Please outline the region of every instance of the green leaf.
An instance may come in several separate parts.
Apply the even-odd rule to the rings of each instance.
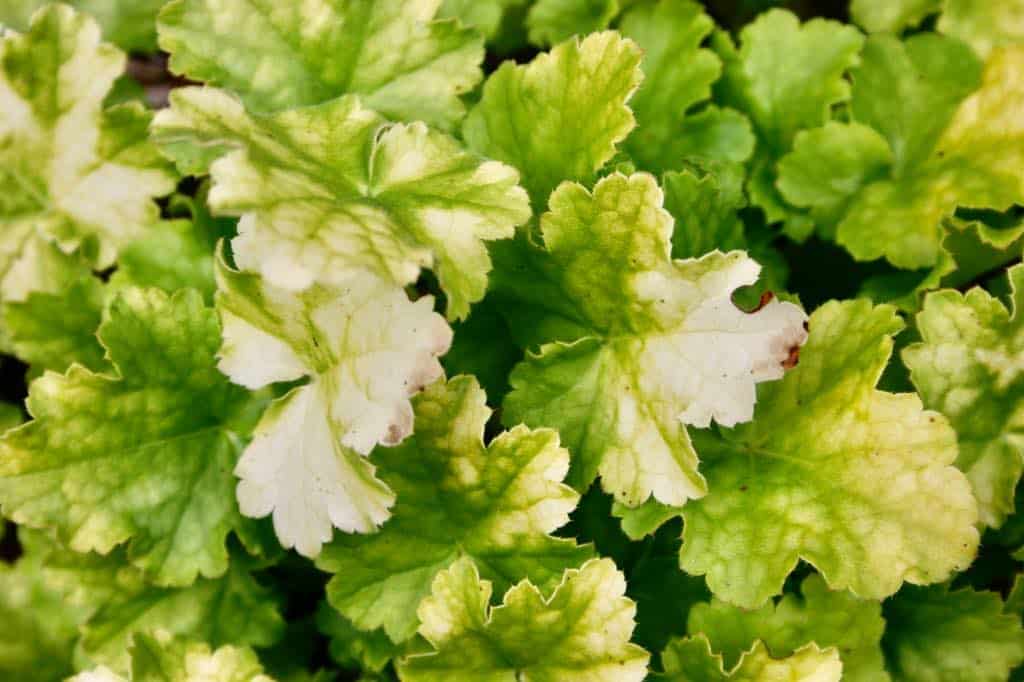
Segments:
[[[937,680],[970,680],[978,682],[1000,682],[1008,679],[1010,670],[1024,661],[1024,634],[1019,615],[1003,613],[1003,604],[998,594],[991,592],[980,592],[967,588],[951,591],[945,585],[925,588],[907,587],[883,606],[887,627],[883,642],[889,669],[897,682],[921,682]]]
[[[754,138],[748,121],[736,111],[709,107],[697,112],[692,111],[711,97],[711,85],[721,76],[722,62],[712,51],[699,47],[715,25],[699,4],[690,0],[661,0],[656,3],[637,4],[621,19],[620,30],[625,36],[635,41],[644,52],[642,65],[644,80],[631,104],[637,118],[637,130],[625,140],[624,148],[641,168],[655,172],[681,168],[686,157],[701,156],[723,161],[742,162],[748,159],[754,149]]]
[[[26,553],[14,563],[0,562],[0,678],[12,680],[31,680],[41,682],[59,682],[72,672],[71,650],[78,633],[78,626],[85,616],[81,609],[68,605],[60,593],[44,581],[41,571],[41,564],[47,553],[46,547],[27,542],[23,531],[18,534]]]
[[[662,179],[665,196],[665,207],[675,221],[672,239],[672,256],[679,259],[700,257],[714,250],[728,251],[745,248],[747,244],[744,232],[744,224],[736,213],[747,205],[743,191],[744,174],[740,166],[729,164],[712,164],[705,168],[696,168],[666,173]]]
[[[523,19],[519,15],[524,14],[531,0],[443,0],[437,15],[441,18],[457,18],[465,25],[475,28],[485,36],[489,43],[496,40],[500,43],[508,24]]]
[[[830,117],[830,108],[849,99],[850,89],[844,75],[856,62],[864,38],[855,28],[827,20],[815,19],[802,24],[792,12],[774,9],[761,15],[740,32],[740,49],[733,62],[727,63],[723,93],[727,102],[732,101],[750,117],[759,140],[769,154],[776,158],[787,151],[798,131],[823,125]]]
[[[769,603],[754,611],[737,608],[718,600],[694,606],[690,611],[688,629],[691,634],[706,636],[713,651],[721,653],[726,667],[734,667],[755,642],[761,641],[773,657],[783,659],[813,642],[823,648],[834,648],[840,653],[843,669],[843,679],[852,682],[877,682],[888,680],[880,644],[885,628],[881,606],[876,602],[859,600],[846,591],[830,591],[821,576],[812,573],[802,583],[799,595],[787,594],[776,604]]]
[[[1015,45],[1024,42],[1024,3],[1020,0],[1000,0],[1000,2],[981,2],[977,0],[944,0],[942,13],[937,24],[937,29],[941,32],[960,39],[969,44],[979,55],[986,57],[999,47]]]
[[[853,197],[867,185],[888,175],[891,167],[892,154],[884,137],[869,126],[858,123],[827,122],[823,127],[802,131],[795,137],[792,151],[781,159],[778,165],[778,188],[784,198],[793,205],[810,208],[820,234],[831,238],[835,236],[836,223],[848,209]]]
[[[619,0],[538,0],[531,7],[527,15],[526,23],[530,42],[537,46],[548,47],[574,36],[581,36],[607,28],[612,20],[619,12]]]
[[[358,668],[380,673],[388,663],[402,651],[403,647],[394,644],[385,632],[379,629],[368,632],[360,630],[326,602],[321,602],[316,614],[316,623],[320,632],[330,638],[329,651],[332,659],[342,668]]]
[[[420,123],[389,125],[350,96],[319,105],[271,115],[248,114],[231,96],[213,89],[183,88],[171,93],[172,107],[160,112],[154,122],[154,137],[174,150],[187,141],[211,150],[211,156],[224,155],[210,168],[213,180],[209,203],[216,213],[243,216],[233,246],[238,265],[262,274],[270,284],[297,291],[315,284],[340,285],[368,271],[402,286],[416,281],[421,267],[434,267],[448,300],[448,315],[452,319],[466,317],[471,303],[483,297],[491,264],[483,241],[507,237],[529,217],[529,205],[514,170],[497,162],[483,161],[463,151],[455,140]]]
[[[472,90],[482,77],[483,44],[479,34],[452,21],[432,21],[441,0],[314,0],[277,6],[240,0],[172,0],[159,15],[160,46],[171,54],[170,69],[189,78],[225,88],[240,95],[248,107],[267,112],[326,102],[345,94],[357,94],[365,105],[392,119],[423,121],[446,130],[454,129],[466,112],[459,95]]]
[[[755,383],[781,378],[790,350],[805,339],[803,311],[791,304],[773,301],[754,314],[744,313],[729,300],[736,288],[756,282],[760,267],[743,252],[713,252],[700,259],[670,260],[672,217],[662,209],[662,194],[652,176],[611,174],[598,182],[592,194],[576,183],[564,183],[551,197],[550,211],[540,219],[545,248],[525,247],[518,257],[544,276],[525,278],[512,267],[494,279],[497,292],[532,306],[529,328],[552,331],[556,343],[546,344],[516,367],[510,379],[513,390],[505,400],[504,423],[558,428],[575,461],[568,481],[581,491],[600,473],[603,488],[626,506],[636,507],[652,496],[662,503],[678,506],[707,492],[684,425],[734,424],[752,418]]]
[[[316,565],[335,574],[327,588],[329,602],[363,631],[381,626],[394,641],[401,642],[412,636],[418,627],[417,606],[429,594],[434,578],[464,555],[473,558],[484,576],[504,590],[523,577],[546,590],[556,586],[564,568],[577,567],[593,554],[592,549],[548,534],[565,523],[579,496],[561,481],[568,467],[569,454],[558,445],[558,434],[548,429],[531,431],[522,425],[495,438],[485,448],[482,431],[490,415],[483,392],[473,377],[457,377],[446,383],[436,383],[415,399],[416,431],[399,447],[377,450],[374,456],[382,477],[398,496],[392,519],[375,535],[339,537],[324,549]]]
[[[718,100],[741,111],[750,119],[757,141],[749,187],[751,202],[763,209],[769,222],[787,221],[786,231],[796,238],[805,238],[809,232],[807,219],[787,205],[774,186],[774,164],[789,151],[798,132],[824,125],[831,117],[831,108],[850,99],[850,86],[844,75],[856,62],[864,39],[856,28],[823,19],[815,19],[802,24],[790,11],[774,9],[762,14],[740,32],[740,50],[734,48],[723,33],[715,35],[715,45],[725,64],[723,77],[716,87]]]
[[[43,531],[31,531],[22,527],[19,535],[25,545],[25,538],[30,538],[34,551],[47,552],[40,568],[42,579],[47,587],[57,593],[64,602],[82,613],[82,622],[87,621],[101,608],[127,594],[137,594],[147,589],[144,573],[127,561],[124,550],[117,549],[106,555],[91,553],[81,553],[70,550],[49,538]]]
[[[197,292],[184,290],[171,297],[157,290],[129,289],[117,294],[98,333],[117,374],[97,374],[75,365],[64,374],[48,372],[32,383],[27,404],[34,420],[0,438],[0,496],[6,516],[32,527],[56,527],[73,550],[106,552],[129,539],[129,558],[162,585],[190,584],[198,574],[215,577],[227,569],[226,535],[240,521],[233,497],[234,480],[231,471],[240,448],[240,417],[251,401],[246,391],[232,386],[216,369],[215,354],[220,343],[220,328],[213,310],[204,308]]]
[[[934,583],[969,565],[978,546],[977,509],[967,478],[951,464],[956,457],[956,434],[941,415],[924,410],[916,394],[892,394],[874,388],[892,353],[893,337],[903,326],[894,309],[862,300],[825,304],[810,317],[810,338],[800,354],[800,365],[778,383],[762,386],[754,422],[731,430],[695,434],[710,494],[683,507],[684,527],[681,566],[688,572],[706,576],[711,591],[722,600],[752,609],[781,591],[785,579],[800,558],[815,566],[832,589],[849,589],[863,598],[882,598],[895,592],[903,582]]]
[[[254,390],[275,383],[309,379],[272,403],[257,426],[253,437],[234,470],[239,479],[237,494],[242,514],[257,518],[273,514],[274,529],[282,546],[315,558],[336,527],[347,532],[370,532],[386,520],[395,495],[374,473],[374,468],[365,457],[379,443],[395,445],[412,432],[414,414],[408,397],[444,374],[438,358],[451,344],[451,331],[443,317],[433,311],[433,298],[427,295],[412,303],[402,289],[366,273],[338,289],[314,286],[298,294],[274,287],[257,275],[236,271],[217,259],[217,308],[224,326],[219,368],[234,382]]]
[[[196,198],[177,194],[170,200],[169,209],[174,216],[184,211],[190,218],[160,221],[141,237],[124,248],[119,259],[118,269],[110,279],[114,287],[128,286],[157,287],[171,293],[182,288],[194,288],[200,291],[207,303],[211,303],[216,286],[214,275],[214,255],[217,242],[223,238],[230,238],[236,234],[235,220],[212,217],[205,204],[208,188],[203,186]]]
[[[265,675],[256,655],[251,649],[234,646],[222,646],[213,651],[208,644],[172,638],[168,633],[159,632],[152,634],[137,634],[130,643],[131,671],[127,678],[116,674],[104,666],[74,676],[67,682],[275,682]]]
[[[1001,51],[990,59],[979,82],[978,63],[969,49],[959,42],[924,33],[902,43],[889,36],[874,36],[866,43],[863,66],[854,72],[853,115],[879,132],[888,142],[892,166],[885,172],[887,157],[878,137],[860,124],[834,124],[828,135],[829,155],[815,131],[798,141],[796,150],[780,163],[780,189],[790,202],[830,216],[837,241],[860,261],[884,257],[899,268],[914,269],[934,266],[941,259],[942,224],[959,207],[1003,211],[1024,200],[1024,185],[1009,169],[1021,136],[1021,127],[1015,120],[1020,92],[1017,70],[1024,61],[1024,51]],[[822,161],[844,146],[859,150],[851,169]]]
[[[728,670],[724,666],[721,656],[713,653],[707,639],[702,634],[695,637],[673,640],[662,654],[664,673],[652,675],[652,680],[668,682],[716,682],[720,680],[738,682],[792,681],[837,682],[842,678],[843,666],[835,649],[820,650],[815,644],[810,644],[785,659],[773,659],[760,641],[756,643],[742,655],[736,666]]]
[[[904,350],[903,359],[926,405],[945,414],[957,431],[959,446],[957,464],[968,476],[979,504],[981,522],[997,528],[1014,509],[1014,490],[1024,470],[1024,373],[1020,366],[1024,353],[1024,325],[1020,313],[1024,300],[1024,266],[1017,265],[1008,272],[1013,293],[1011,310],[981,288],[973,288],[966,295],[950,289],[928,294],[917,322],[923,341]]]
[[[567,571],[560,586],[547,598],[529,581],[520,582],[506,592],[501,606],[490,608],[491,583],[480,579],[473,561],[464,557],[435,578],[431,596],[420,605],[421,633],[436,649],[435,653],[413,656],[399,663],[399,677],[408,682],[480,682],[484,680],[496,682],[560,680],[566,682],[580,682],[603,679],[619,682],[639,682],[646,677],[648,653],[628,641],[633,629],[634,605],[624,596],[626,581],[610,559],[592,560],[578,570]]]
[[[985,244],[999,250],[1009,250],[1024,234],[1024,220],[1020,214],[1020,210],[1016,208],[1010,211],[1001,213],[985,211],[964,211],[951,221],[956,229],[962,232],[971,230],[975,230],[980,241]]]
[[[55,240],[68,253],[89,237],[99,243],[94,265],[101,269],[111,266],[120,248],[142,233],[159,216],[153,198],[172,191],[175,179],[147,136],[148,114],[138,102],[103,110],[103,99],[124,67],[125,55],[111,45],[100,42],[99,28],[93,20],[63,5],[52,5],[35,14],[30,30],[24,34],[9,32],[0,36],[0,101],[4,102],[0,116],[0,230],[4,235],[4,245],[0,250],[0,294],[4,299],[26,293],[26,281],[38,279],[38,251],[31,248],[39,240]]]
[[[165,0],[69,0],[68,4],[96,19],[102,28],[104,38],[128,52],[153,52],[157,51],[156,38],[156,17]],[[32,14],[38,9],[50,4],[50,0],[6,0],[0,7],[0,22],[23,32],[29,27]]]
[[[898,34],[905,28],[912,28],[919,24],[928,16],[939,11],[943,0],[852,0],[850,4],[850,12],[852,19],[870,33],[885,32]]]
[[[215,579],[200,579],[190,586],[176,589],[158,588],[142,585],[118,593],[97,611],[83,627],[76,654],[76,662],[107,666],[118,672],[128,671],[130,663],[129,643],[136,634],[161,631],[204,641],[215,647],[227,644],[262,646],[272,645],[282,634],[284,623],[274,596],[235,561],[223,577]]]
[[[2,306],[3,325],[15,354],[22,360],[32,365],[34,371],[50,370],[64,372],[73,362],[95,371],[109,370],[109,363],[104,360],[104,350],[96,336],[101,320],[105,295],[101,281],[94,276],[79,254],[64,254],[54,243],[36,241],[25,253],[38,249],[32,257],[39,280],[34,284],[22,283],[29,292],[23,296],[19,293],[8,297]]]
[[[511,164],[519,170],[534,207],[539,209],[545,205],[551,191],[563,180],[592,181],[601,167],[613,157],[617,146],[635,126],[634,117],[627,104],[642,79],[640,68],[641,52],[637,45],[613,32],[603,32],[563,42],[526,65],[506,62],[486,80],[480,102],[471,110],[464,123],[463,134],[468,145],[479,154]]]

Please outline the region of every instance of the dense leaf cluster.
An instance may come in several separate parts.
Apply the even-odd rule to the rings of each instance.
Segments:
[[[1019,679],[1024,669],[1024,519],[1016,501],[1024,462],[1024,8],[1023,0],[852,0],[841,21],[816,4],[682,0],[77,0],[69,4],[0,0],[0,342],[6,379],[0,411],[0,510],[5,521],[0,568],[0,679],[87,682],[567,681],[993,681]]]

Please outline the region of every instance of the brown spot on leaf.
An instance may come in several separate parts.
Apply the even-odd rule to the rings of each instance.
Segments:
[[[753,309],[743,311],[749,314],[754,314],[761,310],[775,298],[773,291],[766,291],[761,294],[758,302]]]
[[[388,426],[387,433],[384,440],[384,444],[392,445],[401,442],[403,436],[401,427],[398,423],[393,423]]]
[[[800,346],[799,344],[795,344],[789,348],[787,357],[783,360],[782,364],[783,368],[787,370],[792,369],[797,366],[799,361]]]

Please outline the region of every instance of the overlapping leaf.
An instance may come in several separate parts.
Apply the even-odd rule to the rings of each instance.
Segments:
[[[881,682],[889,679],[880,644],[885,627],[881,606],[877,602],[860,600],[845,591],[830,591],[820,576],[812,575],[803,580],[800,595],[787,594],[776,604],[767,604],[757,610],[745,610],[717,600],[694,606],[689,613],[688,629],[693,636],[706,636],[712,650],[721,654],[726,668],[737,666],[750,648],[759,640],[773,657],[783,659],[811,644],[837,650],[842,661],[843,679],[852,682]]]
[[[573,36],[581,36],[607,28],[609,24],[619,11],[619,0],[538,0],[531,7],[526,17],[529,39],[535,45],[548,46],[558,43]]]
[[[700,5],[691,0],[661,0],[656,3],[640,3],[624,15],[619,27],[623,35],[635,41],[644,51],[642,66],[645,79],[630,104],[637,118],[637,130],[626,139],[623,147],[641,168],[654,172],[681,168],[683,160],[690,156],[737,162],[745,161],[753,151],[754,141],[749,122],[736,111],[709,106],[697,112],[691,111],[710,98],[712,85],[722,73],[722,62],[712,51],[699,47],[715,25]]]
[[[103,666],[76,675],[67,682],[275,682],[265,674],[256,655],[251,649],[228,645],[213,650],[208,644],[172,638],[166,632],[154,634],[139,634],[133,638],[130,649],[131,665],[130,674],[122,676]]]
[[[982,523],[998,527],[1014,509],[1014,491],[1024,468],[1024,329],[1020,312],[1024,304],[1024,267],[1017,265],[1009,271],[1012,293],[1012,310],[981,288],[973,288],[966,295],[950,289],[928,294],[917,321],[923,342],[906,348],[903,356],[912,378],[926,405],[945,414],[956,429],[960,446],[957,464],[968,476],[978,501]]]
[[[682,639],[673,640],[662,654],[664,673],[654,675],[653,679],[668,682],[717,682],[721,681],[750,682],[784,681],[803,682],[839,682],[843,677],[843,666],[835,649],[822,650],[812,643],[785,658],[773,659],[762,643],[758,642],[742,654],[738,662],[731,668],[725,667],[721,656],[713,653],[707,639],[701,636]]]
[[[578,546],[573,540],[553,538],[548,534],[567,522],[569,513],[575,506],[579,496],[561,481],[568,467],[569,454],[559,446],[557,433],[547,429],[532,431],[521,425],[497,437],[485,448],[481,435],[490,413],[478,383],[471,377],[457,377],[446,383],[437,383],[415,398],[416,430],[410,438],[394,449],[378,449],[375,455],[382,477],[398,495],[393,517],[375,535],[339,537],[320,556],[317,566],[336,574],[327,588],[330,603],[363,630],[381,627],[398,643],[412,636],[418,627],[417,606],[429,593],[435,576],[463,556],[471,557],[485,577],[503,590],[525,577],[545,590],[553,588],[561,578],[563,569],[576,567],[592,555],[591,548]]]
[[[977,509],[967,478],[952,465],[957,454],[955,433],[940,414],[924,410],[916,394],[892,394],[874,388],[892,353],[892,336],[904,326],[890,306],[876,306],[861,300],[826,304],[811,315],[810,338],[801,352],[800,364],[779,383],[762,386],[755,421],[735,429],[701,432],[694,438],[710,493],[682,508],[684,528],[681,564],[688,572],[706,575],[710,589],[721,599],[745,607],[756,607],[781,590],[784,580],[800,558],[814,565],[833,589],[849,589],[864,598],[882,598],[895,592],[904,581],[919,584],[941,581],[972,562],[978,542]]]
[[[547,598],[529,581],[520,582],[505,593],[501,606],[490,608],[491,582],[481,580],[472,561],[465,557],[437,576],[430,596],[420,605],[421,633],[438,651],[405,659],[398,667],[401,678],[409,682],[477,682],[484,680],[496,682],[561,680],[565,682],[584,682],[590,680],[615,680],[619,682],[639,682],[646,677],[648,653],[628,641],[633,629],[634,604],[624,597],[625,580],[609,559],[592,560],[578,570],[567,571],[561,585]]]
[[[543,249],[520,239],[504,253],[496,284],[498,293],[520,307],[519,328],[534,332],[532,344],[552,340],[514,369],[503,418],[506,423],[556,427],[575,458],[569,482],[582,491],[600,472],[603,488],[628,506],[637,506],[652,496],[662,503],[680,505],[707,492],[685,425],[735,424],[752,418],[756,383],[780,378],[793,350],[805,340],[804,313],[792,304],[773,301],[754,313],[742,312],[729,300],[736,288],[755,282],[760,267],[742,252],[713,252],[700,259],[671,260],[672,217],[662,209],[662,193],[651,176],[614,174],[599,181],[592,194],[577,184],[565,183],[551,196],[551,210],[542,217]]]
[[[463,134],[469,147],[485,156],[509,163],[519,170],[534,207],[539,209],[546,205],[550,193],[563,179],[590,183],[599,169],[615,155],[617,145],[635,126],[633,114],[627,103],[643,78],[640,70],[641,52],[637,45],[613,32],[602,32],[579,39],[568,39],[524,66],[506,62],[486,80],[481,99],[468,116],[463,127]]]
[[[753,126],[757,141],[748,187],[752,203],[763,209],[770,223],[783,222],[787,233],[796,238],[805,238],[814,226],[809,218],[788,206],[775,188],[775,163],[789,151],[798,132],[823,125],[830,119],[832,107],[849,100],[850,88],[844,74],[857,62],[864,37],[854,28],[818,18],[802,24],[792,13],[782,10],[768,10],[740,32],[740,47],[738,51],[724,34],[715,35],[715,45],[725,64],[723,77],[716,89],[720,100],[746,114]]]
[[[998,2],[987,2],[976,0],[852,0],[850,10],[853,19],[868,31],[898,33],[903,29],[916,26],[929,16],[941,12],[936,24],[937,31],[964,41],[984,58],[996,47],[1024,42],[1024,4],[1019,0],[1002,0]]]
[[[98,333],[117,372],[98,374],[76,365],[63,374],[48,372],[31,384],[27,406],[34,420],[0,439],[0,501],[7,517],[30,526],[56,527],[74,550],[106,552],[130,538],[129,554],[134,563],[150,572],[160,584],[190,584],[198,574],[215,577],[227,569],[226,535],[241,520],[234,502],[232,470],[251,418],[248,412],[258,406],[245,390],[232,386],[216,369],[215,354],[220,343],[220,328],[213,311],[204,307],[198,293],[184,289],[171,297],[157,290],[127,289],[116,296]]]
[[[236,0],[174,0],[160,13],[160,46],[171,54],[170,68],[191,78],[239,93],[250,108],[266,111],[323,103],[345,94],[357,94],[366,106],[396,120],[423,121],[447,130],[454,128],[466,112],[459,95],[471,90],[482,77],[483,44],[479,34],[452,21],[433,21],[441,0],[318,0],[285,4]]]
[[[528,220],[529,207],[514,170],[494,161],[482,161],[462,150],[455,140],[420,123],[389,125],[353,97],[343,97],[320,106],[300,108],[269,115],[248,114],[237,100],[216,89],[184,88],[172,93],[172,107],[159,113],[154,122],[155,137],[195,171],[219,155],[210,169],[213,180],[209,203],[218,212],[242,216],[234,246],[235,259],[243,268],[262,274],[271,285],[302,291],[315,283],[336,286],[370,273],[401,286],[414,282],[423,266],[433,266],[447,295],[449,318],[466,317],[470,304],[484,295],[490,263],[483,241],[511,236],[515,226]],[[205,150],[199,159],[192,155],[197,146]]]
[[[44,265],[39,263],[40,241],[54,240],[68,252],[89,238],[96,241],[95,265],[102,269],[112,264],[120,248],[143,232],[159,215],[153,198],[172,191],[175,179],[147,137],[148,113],[138,104],[127,104],[104,110],[102,102],[124,66],[125,55],[111,45],[100,42],[100,29],[94,21],[64,5],[54,5],[37,12],[26,34],[8,33],[0,37],[0,230],[0,298],[21,300],[31,290],[46,290]]]
[[[958,206],[1003,211],[1024,199],[1024,188],[1013,170],[1024,146],[1015,113],[1024,94],[1024,83],[1018,75],[1024,51],[1007,49],[994,52],[982,73],[970,49],[956,41],[925,33],[903,43],[889,36],[872,36],[865,48],[863,65],[855,71],[852,111],[857,121],[805,132],[797,140],[793,152],[780,162],[780,191],[791,203],[811,208],[822,228],[861,261],[884,257],[896,266],[909,269],[933,266],[939,260],[944,221]]]
[[[887,627],[883,641],[888,665],[894,680],[912,682],[961,679],[982,682],[995,682],[1009,679],[1010,670],[1024,662],[1024,629],[1021,625],[1019,613],[1004,613],[1002,601],[997,593],[976,591],[969,588],[950,590],[946,585],[924,588],[907,587],[886,604],[884,611]]]
[[[70,0],[66,3],[95,18],[102,28],[105,39],[117,45],[123,50],[135,52],[155,52],[157,48],[156,41],[156,17],[165,0]],[[6,0],[0,7],[0,22],[20,31],[26,30],[30,24],[32,13],[51,3],[51,0]]]
[[[199,579],[191,586],[173,589],[158,589],[143,585],[117,593],[94,614],[83,628],[76,658],[124,672],[129,666],[129,644],[136,634],[157,631],[195,638],[217,646],[227,644],[269,646],[279,638],[283,629],[283,621],[276,601],[266,588],[260,585],[245,568],[235,564],[219,579]]]
[[[310,379],[272,404],[257,426],[252,440],[237,465],[239,503],[243,514],[259,517],[271,514],[280,544],[314,558],[336,527],[348,532],[370,532],[386,520],[395,496],[378,477],[365,457],[377,443],[396,444],[412,432],[413,412],[408,397],[444,373],[437,359],[451,343],[451,331],[444,319],[433,311],[433,299],[429,295],[411,303],[401,288],[367,274],[337,289],[314,286],[298,294],[274,287],[255,275],[236,271],[219,260],[217,305],[224,327],[219,366],[234,382],[255,389],[274,383]]]

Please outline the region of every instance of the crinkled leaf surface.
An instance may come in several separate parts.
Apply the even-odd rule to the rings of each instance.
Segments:
[[[116,674],[109,668],[101,666],[73,677],[67,682],[275,682],[264,673],[258,658],[251,649],[235,646],[222,646],[214,650],[207,644],[203,643],[172,639],[167,633],[139,634],[133,638],[130,649],[131,669],[127,677]]]
[[[882,682],[890,679],[886,671],[880,642],[885,628],[880,603],[858,599],[846,591],[831,591],[820,576],[813,574],[804,579],[799,595],[787,594],[776,604],[769,603],[756,610],[745,610],[718,600],[696,605],[690,611],[687,628],[691,634],[708,638],[712,650],[721,654],[727,669],[737,665],[755,642],[762,641],[772,657],[785,658],[811,643],[823,648],[832,647],[839,652],[843,667],[843,679],[852,682]]]
[[[735,289],[755,282],[760,267],[743,252],[713,252],[700,259],[671,260],[672,218],[662,207],[662,192],[649,174],[612,174],[598,182],[592,194],[578,184],[565,183],[551,196],[550,211],[541,218],[544,249],[519,242],[519,251],[502,264],[496,286],[503,295],[529,304],[532,317],[519,323],[532,329],[549,330],[556,342],[542,346],[514,370],[502,420],[507,424],[556,427],[575,458],[570,483],[582,491],[600,473],[604,489],[628,506],[638,506],[652,495],[662,503],[680,505],[707,492],[684,425],[735,424],[752,418],[756,383],[781,378],[790,352],[806,339],[804,312],[792,304],[773,301],[754,314],[741,311],[729,300]],[[523,276],[531,267],[540,274]]]
[[[209,148],[210,158],[226,153],[209,168],[214,182],[209,199],[215,212],[242,216],[238,236],[233,242],[235,257],[241,267],[260,273],[273,285],[299,291],[314,284],[339,285],[369,272],[402,286],[416,281],[421,267],[433,266],[448,297],[448,313],[451,318],[466,317],[470,303],[483,297],[491,264],[483,241],[507,237],[529,217],[528,201],[514,170],[495,161],[482,161],[462,150],[455,140],[420,123],[389,125],[353,97],[343,97],[319,106],[295,109],[272,115],[248,114],[235,98],[215,89],[185,88],[171,93],[172,107],[159,113],[154,122],[155,136],[175,150],[185,141]]]
[[[162,584],[187,585],[199,574],[217,576],[227,569],[226,535],[238,522],[232,473],[251,400],[247,392],[231,385],[216,369],[214,354],[220,344],[220,328],[213,310],[205,308],[198,293],[186,289],[170,297],[158,290],[127,289],[114,298],[98,334],[117,372],[98,374],[76,365],[63,374],[48,372],[31,384],[27,406],[34,420],[0,439],[0,496],[5,514],[21,524],[55,527],[74,550],[106,552],[128,539],[130,559]]]
[[[424,121],[444,129],[453,129],[466,112],[459,96],[473,88],[482,77],[483,41],[479,34],[452,21],[432,21],[441,0],[311,0],[283,4],[242,0],[173,0],[160,14],[160,45],[171,54],[170,67],[176,72],[238,93],[250,108],[266,111],[323,103],[347,93],[357,94],[365,105],[392,119]]]
[[[957,464],[966,473],[972,484],[983,523],[998,527],[1014,509],[1014,491],[1024,469],[1024,327],[1020,310],[1024,305],[1024,266],[1017,265],[1009,271],[1012,293],[1012,308],[1008,311],[1003,303],[980,288],[973,288],[966,295],[951,289],[928,294],[917,322],[923,342],[909,347],[903,353],[904,361],[911,372],[911,377],[927,406],[945,414],[956,429],[960,446]]]
[[[699,636],[673,640],[661,655],[664,672],[651,676],[654,681],[675,682],[716,682],[720,681],[767,682],[839,682],[843,677],[843,667],[837,651],[833,648],[822,650],[814,644],[807,645],[784,659],[773,659],[762,642],[755,643],[750,649],[743,652],[735,666],[727,669],[720,655],[714,654],[706,637]]]
[[[930,584],[970,565],[978,545],[977,508],[967,478],[952,465],[956,457],[956,435],[941,414],[924,410],[916,394],[892,394],[874,388],[892,353],[893,336],[904,326],[893,308],[860,300],[823,305],[810,318],[810,338],[800,353],[800,365],[779,382],[761,387],[755,421],[732,430],[699,432],[694,438],[710,493],[683,507],[684,527],[681,565],[687,572],[705,575],[713,594],[742,607],[756,607],[781,590],[785,578],[801,558],[814,565],[833,589],[848,589],[865,598],[882,598],[895,592],[904,581]]]
[[[997,593],[975,591],[969,588],[953,590],[941,585],[926,588],[907,587],[883,605],[887,627],[883,642],[889,669],[897,682],[931,682],[935,680],[968,680],[979,682],[999,682],[1008,679],[1010,670],[1024,661],[1024,635],[1019,614],[1003,613],[1003,603]]]
[[[502,605],[490,608],[491,583],[480,579],[473,562],[465,557],[437,576],[430,595],[418,610],[423,623],[419,632],[438,650],[434,653],[409,657],[399,664],[400,678],[409,682],[540,682],[550,680],[569,682],[608,681],[639,682],[646,677],[648,653],[628,641],[633,629],[634,605],[624,596],[626,581],[610,559],[592,560],[578,570],[567,571],[561,585],[547,598],[529,581],[520,582],[505,593]]]
[[[5,243],[0,256],[0,295],[7,298],[36,267],[26,246],[41,236],[57,240],[65,250],[71,250],[87,237],[98,239],[97,267],[111,266],[119,249],[157,219],[158,209],[152,198],[172,191],[174,177],[147,137],[148,113],[138,104],[127,104],[104,110],[102,101],[124,66],[124,54],[111,45],[100,42],[100,29],[94,21],[64,5],[53,5],[37,13],[26,34],[6,33],[0,40],[0,225]]]
[[[615,154],[616,144],[624,139],[636,124],[627,103],[643,78],[640,70],[641,52],[635,43],[609,31],[567,40],[525,65],[506,62],[486,80],[481,100],[468,115],[463,127],[463,134],[469,147],[485,156],[509,163],[518,169],[535,208],[545,207],[550,192],[564,179],[590,183],[598,171]]]
[[[274,383],[310,379],[273,403],[264,415],[236,467],[238,500],[243,515],[259,517],[273,513],[274,528],[282,545],[314,558],[336,527],[348,532],[371,532],[386,519],[395,495],[376,475],[366,456],[377,443],[396,444],[412,432],[414,414],[408,397],[444,374],[438,358],[451,344],[451,331],[443,317],[433,312],[433,298],[427,295],[412,303],[400,287],[367,274],[337,289],[314,286],[298,294],[274,287],[255,275],[237,271],[217,260],[217,306],[224,328],[219,368],[236,383],[254,389]]]
[[[579,496],[561,481],[568,469],[569,455],[558,443],[558,434],[546,428],[532,431],[521,425],[483,445],[483,430],[491,411],[485,406],[485,395],[474,378],[464,376],[435,384],[414,399],[417,426],[412,436],[396,448],[376,450],[375,457],[381,476],[398,495],[393,517],[374,535],[340,537],[324,549],[317,566],[336,574],[327,587],[329,602],[362,629],[382,627],[395,642],[410,638],[418,627],[417,608],[437,574],[465,555],[472,558],[485,578],[504,590],[524,577],[547,591],[558,583],[565,568],[576,567],[592,555],[591,547],[577,545],[573,540],[552,538],[548,533],[565,524]]]
[[[641,168],[654,172],[681,168],[684,158],[695,156],[735,162],[745,161],[752,153],[755,141],[748,120],[736,111],[712,106],[695,113],[691,109],[710,98],[712,85],[722,73],[722,62],[712,51],[699,47],[715,25],[699,3],[689,0],[661,0],[656,3],[639,3],[624,15],[619,27],[623,35],[635,41],[644,52],[642,67],[644,80],[630,104],[637,118],[637,130],[624,141],[624,148]]]
[[[531,7],[527,15],[526,22],[530,43],[541,46],[550,46],[576,35],[581,36],[607,28],[619,10],[619,0],[537,0]]]
[[[236,561],[223,576],[216,579],[200,579],[185,588],[157,588],[140,583],[112,594],[83,627],[76,654],[76,662],[107,666],[118,672],[128,671],[130,664],[129,644],[136,634],[158,631],[198,639],[217,647],[225,644],[269,646],[281,636],[284,624],[276,598]]]

